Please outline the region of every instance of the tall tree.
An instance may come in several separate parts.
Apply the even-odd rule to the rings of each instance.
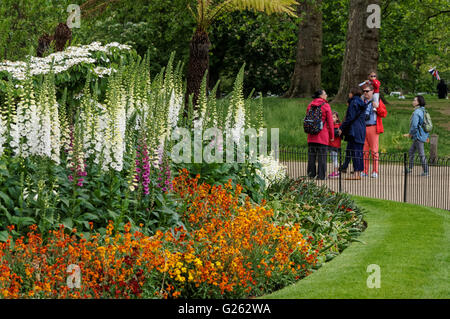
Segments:
[[[321,71],[322,49],[322,12],[321,10],[322,0],[317,0],[313,2],[306,1],[299,4],[297,8],[298,14],[302,14],[303,19],[300,23],[298,34],[297,55],[293,74],[291,78],[291,82],[289,90],[285,93],[284,97],[290,98],[311,96],[311,94],[321,86]]]
[[[253,10],[265,12],[268,14],[275,13],[286,13],[295,17],[295,14],[293,6],[297,3],[296,0],[197,0],[196,10],[191,10],[197,25],[190,42],[190,49],[187,74],[187,82],[186,101],[192,94],[194,106],[197,100],[200,88],[203,77],[209,66],[209,50],[211,45],[208,34],[208,30],[214,20],[222,13],[226,11],[238,11],[251,9]]]
[[[377,18],[372,11],[368,11],[369,5],[379,5],[381,0],[350,0],[349,9],[349,16],[347,33],[346,48],[344,55],[339,90],[332,103],[341,103],[347,100],[348,94],[351,88],[368,78],[368,73],[372,70],[377,70],[379,54],[378,46],[380,33],[379,28],[373,25],[372,17]]]

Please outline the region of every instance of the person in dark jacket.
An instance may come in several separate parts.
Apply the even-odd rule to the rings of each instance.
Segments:
[[[438,94],[438,98],[441,99],[445,99],[447,96],[448,92],[448,88],[446,84],[444,79],[441,79],[441,80],[437,86]]]
[[[346,160],[340,169],[343,173],[346,171],[351,159],[353,163],[354,173],[346,179],[357,180],[361,179],[360,173],[364,170],[363,153],[366,132],[365,119],[365,115],[366,105],[362,99],[362,91],[360,87],[355,87],[350,92],[352,97],[349,104],[344,121],[340,126],[339,131],[347,142],[346,155]]]

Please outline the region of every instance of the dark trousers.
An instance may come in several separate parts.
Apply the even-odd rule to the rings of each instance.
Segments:
[[[414,162],[415,152],[418,151],[423,170],[424,173],[428,173],[428,166],[425,154],[424,147],[424,142],[418,141],[419,140],[414,140],[409,151],[409,168],[411,169],[413,168]]]
[[[313,178],[317,176],[319,180],[320,179],[325,179],[326,173],[326,168],[327,154],[328,146],[326,145],[315,143],[308,143],[308,162],[307,171],[308,177]],[[317,170],[316,169],[316,159],[318,163]]]
[[[348,144],[346,150],[345,154],[345,158],[344,162],[341,167],[341,168],[346,170],[348,167],[351,161],[351,153],[348,148]]]
[[[346,152],[346,156],[343,164],[341,168],[346,170],[351,160],[353,164],[354,171],[363,171],[364,169],[363,152],[364,144],[359,143],[355,143],[352,139],[349,139],[347,145]]]

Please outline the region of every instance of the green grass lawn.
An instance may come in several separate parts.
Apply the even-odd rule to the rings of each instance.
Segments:
[[[274,97],[269,97],[263,99],[265,121],[266,128],[280,128],[279,136],[281,145],[307,147],[306,135],[303,131],[303,119],[305,115],[307,106],[311,101],[311,99],[286,99]],[[410,140],[401,135],[408,133],[410,118],[413,111],[413,106],[411,105],[413,98],[411,97],[404,100],[399,100],[396,98],[387,98],[390,103],[387,107],[388,113],[387,117],[383,121],[385,132],[380,137],[380,150],[383,152],[407,152],[412,144]],[[435,128],[432,133],[439,135],[438,152],[438,156],[450,156],[450,100],[440,100],[432,96],[425,96],[427,103],[427,108],[430,113]],[[343,104],[331,105],[333,110],[337,110],[342,121],[344,116],[347,106]],[[426,152],[429,152],[429,145],[427,142],[426,147]],[[345,142],[341,145],[345,148]]]
[[[314,273],[300,281],[277,292],[263,297],[272,299],[325,298],[331,299],[338,298],[362,298],[408,299],[421,298],[450,298],[450,212],[442,210],[409,204],[365,198],[355,197],[358,204],[367,210],[366,219],[368,227],[359,238],[363,243],[355,242],[341,254]],[[367,281],[368,276],[367,267],[372,264],[380,265],[381,281],[381,288],[367,288]]]

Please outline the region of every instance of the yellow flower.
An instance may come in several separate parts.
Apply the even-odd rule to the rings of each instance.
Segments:
[[[197,266],[202,266],[202,261],[198,258],[197,257],[194,261]]]
[[[97,247],[97,251],[103,256],[105,255],[106,249],[105,247],[101,246],[99,247]]]

